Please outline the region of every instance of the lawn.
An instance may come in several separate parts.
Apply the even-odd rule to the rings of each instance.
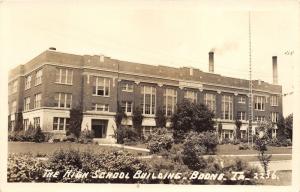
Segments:
[[[217,154],[222,155],[229,155],[227,154],[234,155],[252,154],[257,154],[257,151],[255,150],[239,150],[238,147],[240,146],[236,145],[229,144],[225,144],[223,145],[218,145],[217,148]],[[279,147],[267,146],[268,150],[267,153],[272,154],[292,154],[292,148],[290,147]]]
[[[8,152],[11,153],[32,153],[33,155],[42,154],[51,154],[55,151],[59,149],[67,149],[69,148],[82,151],[91,150],[95,152],[99,152],[104,150],[108,150],[112,151],[117,150],[125,150],[132,153],[136,155],[148,155],[148,153],[147,152],[139,151],[128,149],[124,149],[116,147],[108,146],[100,146],[96,144],[89,144],[71,143],[67,142],[49,143],[41,143],[21,142],[8,142]]]

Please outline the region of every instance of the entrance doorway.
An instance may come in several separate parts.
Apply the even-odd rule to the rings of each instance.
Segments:
[[[96,119],[92,119],[92,129],[94,132],[94,137],[97,138],[106,138],[107,127],[108,121],[109,120],[102,120]]]

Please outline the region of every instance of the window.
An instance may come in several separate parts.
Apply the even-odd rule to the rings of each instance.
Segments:
[[[36,128],[40,127],[40,117],[34,117],[33,121],[34,119],[34,128]]]
[[[29,89],[31,86],[31,75],[30,75],[26,77],[25,78],[25,90]]]
[[[15,126],[15,121],[13,120],[11,121],[10,122],[10,126],[11,130],[14,130]]]
[[[67,84],[72,85],[73,81],[73,70],[71,69],[61,68],[57,68],[56,71],[56,83]]]
[[[265,116],[256,116],[256,121],[259,122],[264,122],[265,120]]]
[[[209,110],[215,112],[216,112],[216,96],[215,94],[207,93],[206,93],[204,97],[205,103]]]
[[[34,103],[34,108],[38,108],[41,107],[41,94],[39,93],[40,94],[35,94]]]
[[[122,83],[122,91],[131,92],[133,92],[133,84],[129,83]]]
[[[23,126],[25,130],[27,130],[29,125],[29,119],[24,119],[23,122]]]
[[[94,103],[92,106],[92,110],[96,111],[109,112],[109,105],[107,104],[100,104]]]
[[[35,81],[35,85],[38,85],[42,83],[42,69],[41,69],[37,71],[36,74]]]
[[[53,130],[58,131],[65,131],[69,129],[69,120],[71,119],[67,118],[55,117],[53,119]]]
[[[171,116],[175,111],[177,99],[177,91],[174,89],[172,89],[168,88],[164,90],[163,99],[163,107],[165,110],[166,117],[167,116]]]
[[[72,94],[68,93],[56,93],[54,98],[55,102],[55,104],[54,102],[55,107],[64,108],[71,108],[72,104]]]
[[[30,109],[30,97],[26,97],[24,100],[24,111],[26,111]]]
[[[255,110],[257,110],[264,111],[265,109],[265,97],[263,96],[256,96],[255,98],[255,102],[254,106]]]
[[[12,93],[16,93],[17,91],[18,85],[18,81],[16,80],[13,82]]]
[[[156,88],[152,86],[142,86],[141,88],[142,100],[142,104],[143,114],[152,115],[156,114],[155,113],[156,105]]]
[[[122,101],[122,106],[121,107],[123,112],[128,113],[126,114],[131,114],[132,112],[133,105],[132,101]]]
[[[274,95],[272,95],[270,99],[270,102],[271,106],[278,106],[279,98],[278,96]]]
[[[243,121],[241,120],[246,120],[246,112],[244,111],[241,111],[237,112],[237,119]]]
[[[17,112],[17,108],[16,107],[17,103],[18,102],[14,101],[12,103],[11,109],[11,113],[16,113]]]
[[[224,95],[222,97],[222,119],[229,120],[233,120],[233,98],[232,96]]]
[[[143,135],[148,135],[152,133],[154,128],[153,126],[144,126],[142,127]]]
[[[96,77],[95,77],[93,81],[93,95],[102,96],[109,96],[110,92],[110,80],[108,78]]]
[[[188,100],[193,103],[196,103],[197,101],[197,92],[196,91],[186,90],[184,93],[184,98]]]
[[[244,96],[239,96],[238,99],[238,103],[243,104],[247,103],[246,102],[246,97]]]
[[[233,130],[222,130],[223,134],[223,139],[233,139]]]
[[[277,112],[271,112],[271,120],[273,123],[277,123],[279,118],[279,113]]]

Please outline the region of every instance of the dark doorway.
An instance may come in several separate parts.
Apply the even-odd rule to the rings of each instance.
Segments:
[[[92,129],[94,132],[94,137],[97,138],[106,138],[106,134],[107,128],[108,120],[102,120],[96,119],[92,119]]]

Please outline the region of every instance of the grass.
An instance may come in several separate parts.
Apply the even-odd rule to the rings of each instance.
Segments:
[[[252,149],[250,150],[240,150],[238,149],[238,145],[226,144],[222,145],[218,145],[217,148],[217,154],[224,155],[230,154],[231,155],[235,155],[252,154],[257,154],[257,151]],[[292,154],[292,149],[289,147],[279,147],[267,146],[268,150],[267,153],[272,154]]]
[[[11,153],[32,153],[33,155],[37,155],[39,156],[45,154],[51,154],[55,151],[59,149],[66,149],[70,148],[82,151],[91,150],[95,152],[100,152],[104,150],[114,151],[121,150],[125,150],[136,155],[148,155],[148,153],[146,152],[120,148],[109,146],[101,146],[94,144],[90,144],[70,143],[66,142],[52,143],[41,143],[21,142],[8,142],[8,152]]]

